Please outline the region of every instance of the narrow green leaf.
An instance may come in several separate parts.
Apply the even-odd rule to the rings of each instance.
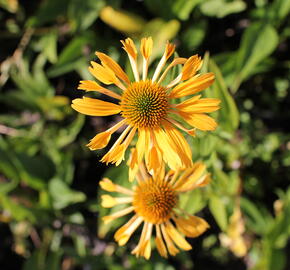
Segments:
[[[217,223],[221,229],[222,231],[226,231],[228,224],[226,209],[225,204],[222,200],[223,199],[219,197],[212,194],[210,197],[209,202],[209,208]]]

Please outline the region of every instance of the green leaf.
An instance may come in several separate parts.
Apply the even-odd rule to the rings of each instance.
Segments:
[[[164,18],[164,19],[168,19],[177,18],[181,20],[188,20],[190,15],[193,10],[202,0],[169,0],[165,1],[159,0],[144,0],[145,4],[148,9],[155,14],[156,14]]]
[[[247,219],[247,223],[250,229],[255,231],[257,234],[262,235],[266,233],[270,224],[270,221],[267,216],[263,215],[263,214],[260,208],[259,208],[252,202],[246,198],[242,197],[241,200],[241,208]]]
[[[59,179],[55,178],[49,182],[49,191],[53,199],[53,206],[57,209],[61,209],[66,207],[71,204],[82,202],[86,199],[86,197],[84,193],[72,190],[66,183]]]
[[[239,124],[239,112],[233,98],[230,94],[224,80],[220,70],[212,59],[210,59],[209,64],[209,70],[213,72],[215,75],[215,81],[213,85],[212,86],[213,92],[213,96],[220,99],[221,101],[221,108],[218,112],[219,116],[219,124],[227,131],[233,132],[234,131],[238,128]]]
[[[223,202],[222,198],[219,197],[213,194],[210,196],[209,203],[209,208],[217,223],[218,224],[222,231],[226,231],[228,224],[227,215],[226,211],[225,202]]]
[[[179,19],[183,20],[187,20],[189,17],[192,11],[202,0],[190,0],[192,1],[184,0],[181,0],[177,1],[173,1],[172,5],[171,6],[173,12]],[[164,1],[159,1],[162,2],[164,5]]]
[[[232,90],[235,91],[237,90],[241,82],[245,80],[248,76],[256,67],[259,63],[270,55],[276,48],[278,44],[278,35],[275,29],[270,25],[263,22],[259,22],[253,24],[245,30],[244,35],[243,33],[241,44],[237,55],[236,62],[236,76]]]
[[[56,63],[57,61],[57,42],[58,36],[56,31],[50,31],[50,32],[43,36],[40,42],[40,47],[41,45],[42,52],[47,58],[50,62],[51,63]]]
[[[48,77],[55,77],[63,74],[73,70],[77,70],[78,66],[83,66],[87,69],[87,62],[85,58],[83,56],[83,49],[86,44],[90,42],[90,40],[89,36],[85,36],[81,37],[77,37],[72,40],[63,50],[60,54],[57,63],[48,69],[47,73]]]
[[[222,18],[226,16],[234,13],[238,13],[244,11],[246,8],[246,4],[244,1],[240,0],[229,1],[223,0],[208,0],[203,2],[200,6],[201,11],[204,15],[213,17]]]
[[[188,49],[193,51],[201,44],[204,39],[206,35],[207,21],[205,20],[200,20],[199,22],[194,25],[194,27],[191,27],[191,26],[183,31],[182,35],[182,39],[183,45],[187,47]]]
[[[189,192],[185,194],[181,194],[179,198],[179,207],[188,213],[193,214],[194,214],[200,211],[205,207],[206,203],[206,201],[202,194],[201,190],[198,190],[198,189],[191,192]]]
[[[68,17],[70,18],[73,28],[77,30],[84,30],[91,26],[92,23],[98,18],[100,11],[104,6],[106,1],[102,0],[85,0],[87,1],[80,0],[75,0],[70,2],[68,9]]]
[[[278,18],[280,21],[287,17],[287,16],[290,12],[290,1],[288,0],[275,0],[272,4],[271,8],[270,8],[273,12],[274,17],[273,20],[274,24]]]

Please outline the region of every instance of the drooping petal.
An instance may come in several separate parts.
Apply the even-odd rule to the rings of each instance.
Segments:
[[[100,52],[97,52],[95,53],[101,61],[103,65],[109,68],[114,72],[116,76],[127,84],[130,84],[130,81],[128,77],[119,64],[115,62],[112,58],[105,54]]]
[[[131,253],[136,255],[137,257],[142,256],[146,259],[148,260],[150,258],[151,254],[151,243],[150,239],[151,237],[153,224],[146,221],[143,227],[142,234],[139,242],[135,249],[131,252]]]
[[[181,158],[181,159],[183,166],[188,167],[192,165],[192,155],[191,150],[187,142],[184,137],[180,134],[180,132],[173,127],[169,122],[164,121],[163,124],[165,128],[166,132],[167,135],[169,139],[173,149],[178,153]]]
[[[174,218],[175,223],[179,231],[183,233],[185,236],[190,237],[197,237],[202,234],[209,228],[209,224],[203,219],[195,216],[191,216],[191,214],[189,218],[178,217]]]
[[[129,177],[129,182],[132,182],[135,178],[136,175],[138,171],[138,164],[139,166],[137,159],[138,161],[138,156],[136,148],[132,148],[134,149],[131,149],[131,153],[128,161],[127,164],[129,168],[128,175],[129,173],[128,179]]]
[[[128,126],[123,132],[114,144],[107,153],[101,160],[101,162],[105,162],[106,164],[111,163],[116,163],[116,165],[117,167],[124,158],[124,155],[126,150],[134,135],[136,131],[136,130],[135,126],[133,129],[131,126]],[[125,139],[126,136],[128,138]],[[124,139],[124,143],[122,143]],[[128,136],[127,135],[129,132],[129,134]]]
[[[160,225],[158,223],[156,226],[155,224],[156,232],[156,236],[155,240],[156,246],[158,251],[161,256],[167,258],[168,256],[167,250],[163,240],[162,237],[160,229]]]
[[[142,218],[137,216],[138,215],[134,215],[127,223],[117,230],[117,231],[114,236],[115,240],[118,242],[119,246],[122,246],[126,244],[129,239],[136,229],[140,226],[143,221],[143,219]]]
[[[174,185],[174,188],[177,190],[175,191],[180,191],[187,188],[187,187],[191,186],[195,183],[203,176],[205,176],[206,166],[201,162],[196,162],[192,168],[190,168],[186,169],[182,175],[179,178]]]
[[[186,241],[184,237],[180,234],[172,224],[170,221],[167,221],[165,224],[165,229],[168,234],[172,240],[179,248],[184,250],[188,250],[192,249],[191,245]]]
[[[156,128],[154,131],[154,135],[156,138],[155,143],[157,152],[161,154],[161,156],[166,163],[168,163],[169,167],[173,169],[177,169],[178,168],[183,167],[183,164],[178,153],[172,147],[172,145],[169,138],[165,131],[161,128]]]
[[[81,98],[83,99],[78,98],[73,100],[72,103],[72,108],[81,113],[92,116],[107,116],[117,114],[121,111],[121,107],[118,105],[110,102],[106,102],[101,100],[85,97]]]
[[[163,236],[167,247],[170,255],[174,256],[179,253],[179,250],[178,250],[169,236],[166,229],[165,228],[164,224],[162,224],[160,225],[161,231]]]
[[[91,139],[89,144],[87,144],[90,150],[94,150],[101,149],[105,147],[106,147],[109,142],[111,138],[111,133],[106,131],[98,134]]]
[[[111,136],[114,132],[120,128],[125,124],[125,120],[123,120],[119,122],[118,123],[107,130],[98,134],[90,140],[90,143],[86,145],[88,146],[90,150],[102,149],[102,148],[106,147],[110,140]]]

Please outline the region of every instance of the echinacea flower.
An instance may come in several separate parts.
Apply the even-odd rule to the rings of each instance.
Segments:
[[[131,236],[143,222],[143,227],[140,239],[138,244],[132,252],[138,257],[141,256],[149,260],[151,253],[151,236],[155,230],[155,241],[157,249],[161,256],[167,257],[168,253],[173,256],[180,252],[178,248],[185,250],[191,250],[191,246],[184,237],[196,237],[202,234],[209,226],[207,222],[201,218],[187,213],[178,206],[179,197],[180,193],[190,191],[196,188],[205,186],[210,182],[210,176],[206,172],[204,163],[198,162],[193,164],[191,168],[183,169],[175,171],[171,170],[165,175],[164,164],[156,174],[152,176],[146,172],[145,166],[141,163],[140,169],[136,175],[138,182],[132,189],[128,189],[119,185],[115,184],[107,178],[101,180],[100,185],[103,190],[121,193],[122,197],[117,197],[106,194],[102,196],[102,206],[110,208],[116,205],[126,205],[128,206],[108,216],[103,216],[103,221],[107,223],[120,217],[130,214],[132,215],[128,222],[116,231],[114,237],[120,246],[125,245]]]
[[[78,89],[98,92],[115,99],[115,103],[87,97],[75,99],[72,103],[72,108],[81,113],[92,116],[107,116],[117,114],[121,114],[122,120],[107,130],[96,135],[87,146],[92,150],[100,149],[106,147],[110,140],[112,134],[122,127],[126,127],[117,140],[101,160],[102,162],[119,164],[124,159],[124,155],[134,136],[138,133],[136,145],[135,157],[132,159],[131,168],[136,167],[144,159],[150,171],[156,170],[164,160],[172,169],[191,166],[191,150],[187,142],[178,129],[190,135],[195,135],[195,129],[205,130],[214,130],[217,125],[215,120],[205,114],[218,110],[220,100],[212,98],[201,98],[201,95],[194,95],[210,86],[214,80],[214,73],[196,74],[202,65],[202,60],[197,54],[187,58],[175,58],[169,65],[165,64],[175,50],[175,45],[166,43],[165,51],[151,78],[147,77],[150,57],[152,52],[153,42],[151,37],[141,39],[140,51],[142,56],[142,74],[139,73],[137,61],[138,53],[134,43],[130,38],[121,41],[123,48],[128,55],[135,81],[131,81],[125,72],[112,58],[101,52],[95,52],[101,63],[92,62],[89,71],[101,84],[109,85],[113,84],[119,88],[118,92],[107,89],[94,81],[88,80],[81,81]],[[182,65],[181,73],[165,86],[163,82],[170,69],[177,65]],[[180,120],[186,122],[190,129],[184,127]],[[184,98],[182,102],[175,102],[180,98]]]

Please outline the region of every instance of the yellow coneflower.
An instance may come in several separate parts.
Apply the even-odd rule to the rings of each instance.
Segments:
[[[92,61],[89,71],[97,80],[106,85],[114,84],[120,89],[118,93],[105,88],[94,81],[89,80],[81,81],[78,89],[98,92],[116,99],[116,103],[102,101],[102,100],[85,97],[73,100],[72,108],[81,113],[93,116],[104,116],[120,114],[123,119],[114,126],[92,138],[88,146],[92,150],[104,148],[109,142],[112,134],[122,127],[127,126],[118,139],[101,161],[118,165],[124,158],[125,152],[137,132],[138,134],[135,156],[132,160],[131,169],[139,164],[145,156],[145,161],[150,171],[156,170],[163,160],[173,169],[192,165],[190,147],[178,129],[191,135],[195,135],[195,129],[206,130],[214,130],[217,125],[215,120],[205,114],[218,110],[220,100],[211,98],[201,98],[201,95],[194,95],[212,84],[214,80],[214,73],[196,74],[202,64],[202,60],[197,54],[187,58],[176,58],[166,67],[166,63],[175,50],[175,45],[166,43],[165,51],[153,74],[152,78],[148,78],[149,60],[152,52],[153,42],[151,37],[141,39],[140,51],[142,56],[142,73],[138,73],[137,62],[138,53],[133,41],[129,38],[121,42],[129,57],[135,80],[131,81],[124,71],[112,58],[100,52],[95,53],[100,60],[100,64]],[[162,84],[169,70],[177,65],[182,65],[181,73],[166,85]],[[186,122],[192,128],[188,129],[175,119],[176,117]],[[175,99],[187,97],[185,101],[176,104]]]
[[[139,226],[143,223],[143,227],[140,239],[138,244],[132,252],[138,257],[142,256],[149,260],[151,253],[151,237],[154,229],[156,246],[161,256],[167,257],[168,253],[173,256],[179,253],[179,249],[189,250],[193,247],[185,240],[184,236],[191,237],[196,237],[202,234],[209,226],[207,222],[201,218],[187,213],[178,207],[178,202],[179,194],[185,192],[207,185],[210,180],[210,176],[206,172],[205,164],[198,162],[193,164],[191,168],[182,169],[175,171],[171,170],[165,175],[164,164],[153,177],[145,171],[145,166],[141,163],[140,169],[136,175],[137,181],[137,185],[131,190],[115,184],[110,180],[106,178],[102,179],[100,185],[103,190],[121,193],[123,197],[115,197],[106,194],[102,196],[102,206],[109,208],[121,204],[127,204],[127,207],[108,216],[103,216],[103,221],[107,223],[115,219],[128,214],[133,214],[127,223],[117,230],[114,237],[120,246],[125,245],[131,236]]]

